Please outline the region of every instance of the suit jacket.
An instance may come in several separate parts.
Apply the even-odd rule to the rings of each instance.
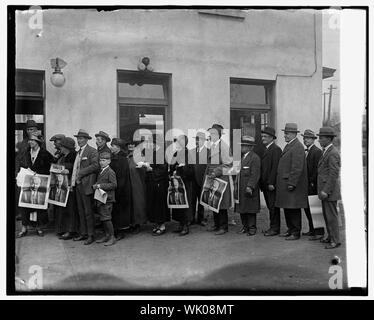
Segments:
[[[46,190],[44,189],[39,188],[36,194],[36,203],[34,204],[40,205],[44,205],[46,196]],[[21,200],[22,202],[31,204],[32,203],[32,199],[31,198],[32,192],[31,188],[28,188],[23,191]]]
[[[303,144],[296,138],[296,139],[286,145],[282,153],[279,161],[276,182],[276,199],[275,206],[281,208],[304,208],[308,207],[308,184],[305,151]],[[292,191],[288,190],[288,186],[293,186],[296,188]]]
[[[260,200],[259,187],[258,185],[260,177],[261,167],[261,161],[258,155],[252,151],[241,161],[241,168],[239,173],[236,178],[235,187],[235,194],[239,196],[239,202],[240,203],[236,204],[235,211],[239,213],[255,213],[259,212],[260,208]],[[244,191],[249,186],[252,190],[252,195]]]
[[[86,195],[89,195],[93,193],[92,187],[96,180],[96,174],[99,168],[98,153],[96,149],[88,145],[87,144],[81,155],[80,167],[77,178],[81,181]]]
[[[67,192],[66,188],[62,187],[59,195],[57,195],[57,187],[55,186],[50,189],[49,198],[49,199],[63,203],[65,203],[66,197],[67,196]]]
[[[232,160],[231,152],[229,146],[225,142],[221,140],[218,144],[213,150],[209,148],[208,157],[208,162],[205,173],[204,178],[212,172],[214,172],[217,178],[219,178],[227,182],[227,186],[224,193],[219,209],[229,209],[232,205],[232,199],[230,183],[230,178],[232,182],[232,177],[228,175],[227,171],[232,167]]]
[[[281,148],[273,142],[269,147],[265,149],[261,161],[261,171],[260,186],[262,190],[267,190],[267,186],[270,185],[276,186],[276,181],[278,165],[282,152]]]
[[[318,146],[312,145],[306,157],[307,168],[308,182],[308,194],[311,195],[317,195],[317,185],[318,165],[319,161],[322,155],[322,150],[317,147]]]
[[[96,184],[100,184],[100,188],[105,191],[107,192],[107,203],[111,202],[115,202],[115,190],[117,186],[117,181],[115,173],[109,166],[108,167],[103,170],[105,171],[100,172],[98,175],[97,179]]]
[[[341,199],[340,188],[340,170],[341,164],[340,155],[337,149],[332,145],[325,153],[321,158],[318,164],[318,180],[317,184],[318,188],[318,196],[323,191],[327,193],[328,195],[327,201],[336,201]]]
[[[198,153],[197,148],[194,148],[189,151],[190,153],[190,159],[194,159],[196,164],[193,165],[195,180],[196,184],[201,188],[204,182],[204,176],[207,165],[208,158],[208,150],[206,147],[202,147],[204,148],[199,152]]]

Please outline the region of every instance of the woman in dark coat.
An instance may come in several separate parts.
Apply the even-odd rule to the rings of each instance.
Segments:
[[[161,152],[164,156],[164,151],[159,149],[160,147],[154,143],[152,148],[153,158],[147,166],[146,185],[147,190],[146,194],[147,202],[147,209],[148,221],[155,223],[152,230],[153,236],[163,235],[166,231],[165,222],[170,221],[169,210],[166,203],[168,183],[168,166],[167,163],[157,164],[156,152]]]
[[[43,143],[42,136],[36,134],[32,134],[29,138],[28,143],[29,143],[29,147],[28,151],[24,154],[20,160],[20,167],[29,168],[33,171],[38,174],[49,175],[50,171],[50,166],[54,159],[52,155],[46,150],[42,147]],[[22,231],[18,234],[18,238],[19,237],[27,236],[28,226],[33,226],[36,228],[38,236],[44,236],[44,231],[40,228],[48,222],[48,217],[47,210],[24,208],[20,208],[22,219]],[[37,221],[30,221],[30,212],[37,212]]]
[[[145,183],[146,167],[139,167],[135,161],[133,155],[133,148],[129,148],[128,163],[129,164],[130,180],[132,193],[131,202],[131,224],[133,228],[133,233],[138,233],[140,230],[140,225],[147,223],[146,202],[146,188]]]
[[[130,227],[131,221],[131,189],[129,165],[125,152],[123,151],[124,145],[124,140],[117,138],[113,138],[111,142],[112,159],[111,160],[110,166],[116,174],[117,182],[117,187],[115,191],[115,197],[116,201],[113,206],[112,219],[115,235],[117,241],[123,239],[125,235],[124,230]]]
[[[75,236],[78,231],[79,217],[77,213],[77,206],[76,202],[75,193],[70,189],[72,172],[76,156],[75,146],[75,142],[71,137],[66,137],[61,140],[61,157],[57,160],[57,164],[65,166],[65,169],[60,173],[67,175],[68,179],[69,191],[68,199],[66,207],[59,206],[55,205],[55,215],[56,231],[60,239],[67,240],[71,239]]]
[[[170,168],[170,175],[176,175],[181,177],[185,186],[187,195],[188,208],[172,209],[172,218],[179,222],[179,226],[174,232],[179,234],[181,236],[187,235],[189,232],[189,225],[193,218],[195,211],[192,207],[193,185],[195,177],[194,174],[194,166],[188,163],[188,154],[189,152],[187,148],[188,140],[187,136],[183,135],[178,137],[177,142],[182,149],[174,154]]]

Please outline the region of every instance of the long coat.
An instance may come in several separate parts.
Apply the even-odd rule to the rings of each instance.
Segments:
[[[282,152],[281,148],[273,142],[268,148],[266,148],[262,156],[261,163],[261,169],[260,188],[263,190],[268,190],[266,186],[271,185],[276,186],[276,181],[278,165]]]
[[[112,154],[112,158],[110,166],[116,174],[117,182],[117,187],[115,191],[115,195],[116,201],[113,208],[112,216],[112,220],[113,224],[116,229],[120,229],[129,226],[131,222],[131,188],[129,166],[125,153],[121,150],[118,154]]]
[[[308,182],[304,145],[296,138],[291,142],[286,145],[282,153],[278,166],[276,185],[276,199],[275,206],[281,208],[306,208],[308,205]],[[293,186],[296,188],[291,191],[288,190],[288,186]]]
[[[24,154],[22,159],[20,159],[20,166],[25,168],[29,168],[33,171],[39,174],[49,175],[50,173],[50,166],[52,162],[53,164],[54,159],[52,155],[46,150],[42,148],[40,148],[38,155],[35,160],[33,164],[31,160],[30,150],[29,150],[25,153]]]
[[[232,176],[227,173],[232,166],[233,161],[229,147],[224,141],[220,140],[218,144],[213,150],[209,148],[208,157],[208,162],[207,167],[205,172],[205,176],[208,175],[214,172],[217,178],[219,178],[227,182],[227,186],[224,193],[219,209],[228,209],[233,207],[233,202],[232,193],[233,191],[230,186],[233,182],[232,180]],[[205,178],[204,176],[204,182]]]
[[[323,191],[328,194],[328,198],[324,201],[336,201],[341,199],[340,186],[340,170],[341,164],[340,155],[337,149],[333,145],[330,148],[326,150],[324,156],[323,154],[318,164],[318,180],[317,184],[318,188],[318,196]]]
[[[81,157],[80,164],[80,168],[78,173],[78,177],[82,184],[84,189],[85,195],[89,195],[94,193],[92,186],[96,181],[97,173],[99,169],[98,153],[96,149],[88,145],[87,144],[80,156]]]
[[[322,150],[317,147],[318,146],[312,145],[309,150],[306,157],[307,166],[308,184],[308,194],[311,195],[317,195],[317,182],[318,164],[320,159],[322,155]]]
[[[258,213],[260,209],[260,205],[259,182],[261,170],[261,161],[258,155],[252,151],[244,157],[241,162],[240,173],[236,176],[235,187],[235,197],[237,200],[237,194],[239,197],[239,202],[235,206],[235,211],[239,213]],[[249,186],[252,190],[252,195],[244,191]]]

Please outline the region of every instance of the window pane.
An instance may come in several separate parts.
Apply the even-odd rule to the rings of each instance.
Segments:
[[[240,84],[230,83],[230,97],[231,103],[248,104],[267,104],[266,90],[263,85],[256,85]]]
[[[19,93],[31,93],[36,94],[42,96],[43,94],[43,80],[44,76],[42,73],[36,72],[29,72],[17,70],[16,73],[16,92]]]
[[[138,98],[161,99],[165,99],[164,94],[164,88],[163,88],[162,84],[144,84],[140,86],[136,84],[132,85],[128,83],[118,83],[119,89],[119,97],[132,98]]]

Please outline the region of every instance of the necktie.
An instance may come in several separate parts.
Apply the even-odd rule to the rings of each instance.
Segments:
[[[72,176],[72,186],[74,186],[76,185],[76,181],[77,175],[79,171],[80,162],[81,158],[81,148],[80,148],[76,157],[74,164]]]

